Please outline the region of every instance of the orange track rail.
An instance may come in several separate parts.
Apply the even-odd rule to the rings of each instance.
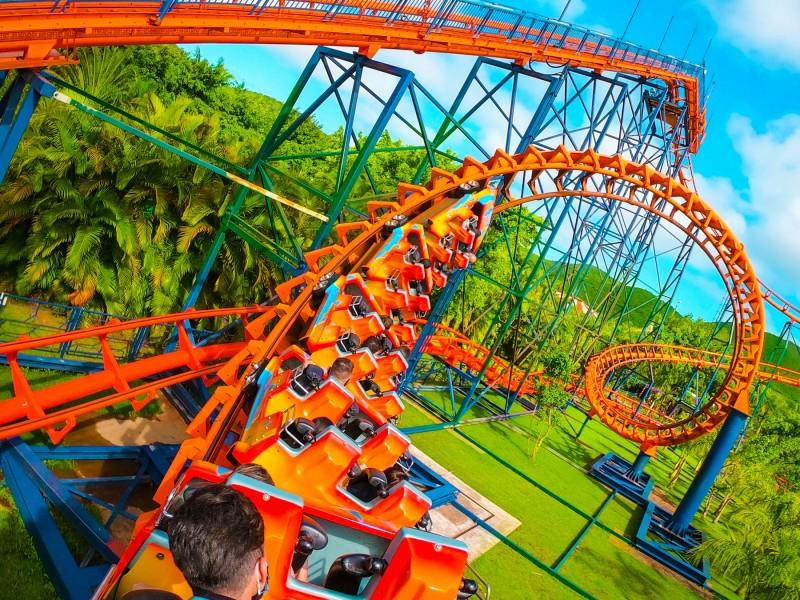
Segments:
[[[731,368],[721,353],[670,345],[638,344],[610,346],[589,359],[587,366],[587,392],[590,385],[594,388],[593,393],[600,398],[602,392],[597,391],[597,383],[606,380],[613,370],[623,366],[643,361],[685,365],[701,368]],[[711,431],[715,426],[708,421],[683,420],[670,424],[667,415],[657,415],[660,420],[650,417],[643,419],[641,415],[632,416],[638,405],[637,401],[632,403],[617,393],[598,405],[593,405],[594,412],[605,422],[616,420],[620,426],[629,430],[639,428],[643,420],[651,420],[650,425],[658,427],[658,432],[668,436],[668,440],[697,438],[697,428],[704,433]],[[767,363],[761,363],[754,379],[772,381],[800,388],[800,372]],[[643,427],[640,432],[643,435],[651,435]],[[663,445],[653,443],[650,439],[645,445]]]
[[[789,301],[782,296],[765,285],[763,281],[760,281],[763,296],[765,301],[775,308],[785,316],[793,323],[800,323],[800,309],[795,306]]]
[[[252,341],[258,349],[251,355],[256,362],[274,356],[287,346],[286,335],[299,319],[307,320],[311,287],[324,275],[331,272],[346,273],[362,264],[376,247],[382,225],[396,214],[414,215],[423,206],[438,206],[444,202],[454,202],[446,196],[457,185],[468,180],[484,180],[500,176],[511,178],[518,173],[527,172],[533,182],[545,172],[550,172],[557,189],[505,201],[495,208],[499,211],[530,202],[559,197],[599,197],[637,206],[658,215],[689,235],[709,257],[721,276],[736,309],[733,326],[735,342],[727,375],[717,395],[696,415],[684,421],[660,426],[635,422],[607,409],[603,375],[611,368],[636,361],[686,359],[689,364],[698,361],[698,349],[671,349],[668,353],[658,346],[629,346],[607,349],[592,359],[587,368],[586,397],[601,420],[622,436],[644,444],[665,445],[683,442],[706,433],[723,420],[732,407],[749,413],[748,390],[758,372],[764,333],[763,301],[757,279],[743,248],[718,215],[693,192],[681,183],[646,166],[629,162],[618,156],[603,156],[591,151],[572,152],[560,147],[544,153],[532,147],[514,157],[499,150],[485,165],[469,158],[455,175],[436,169],[429,187],[401,185],[398,193],[399,203],[375,203],[372,208],[390,211],[380,217],[372,210],[373,222],[337,225],[341,244],[309,255],[310,272],[284,285],[296,286],[300,280],[308,286],[295,298],[289,298],[287,286],[279,294],[285,304],[275,307],[272,315],[262,315],[276,320],[266,337]],[[211,451],[226,425],[226,414],[236,408],[229,404],[231,395],[210,401],[192,429],[199,437],[193,458]],[[582,176],[583,185],[576,189],[562,189],[560,181],[567,174]],[[627,193],[623,196],[596,189],[615,190],[621,181],[648,194]],[[237,366],[230,366],[224,381],[237,385]],[[217,408],[222,409],[214,424],[200,424]],[[315,267],[325,255],[332,258],[323,268]],[[596,186],[598,177],[606,182]]]
[[[253,355],[252,362],[262,362],[278,354],[291,341],[283,339],[292,327],[314,315],[304,308],[309,301],[311,289],[325,274],[356,272],[370,256],[370,248],[374,248],[382,225],[396,214],[414,215],[423,207],[437,207],[443,202],[452,202],[446,195],[460,184],[470,180],[484,181],[499,176],[510,178],[521,172],[527,172],[534,182],[547,171],[556,183],[557,189],[503,202],[496,210],[502,210],[529,202],[561,197],[597,196],[641,207],[669,221],[695,240],[717,268],[737,308],[734,325],[736,344],[728,374],[718,393],[706,407],[691,419],[692,424],[632,424],[613,417],[603,408],[606,398],[598,370],[587,373],[587,398],[606,424],[626,439],[658,445],[676,444],[701,435],[721,421],[732,407],[749,411],[747,392],[757,372],[763,343],[763,304],[755,275],[742,247],[721,219],[694,193],[679,182],[646,166],[628,162],[618,156],[606,157],[592,151],[572,152],[561,147],[545,153],[532,147],[515,156],[499,151],[484,164],[467,157],[463,167],[453,174],[434,169],[432,181],[425,187],[401,184],[398,194],[399,203],[393,206],[381,205],[388,213],[379,218],[374,213],[372,222],[338,225],[341,246],[321,250],[309,261],[311,271],[278,292],[285,303],[286,315],[271,328]],[[198,459],[213,460],[224,451],[219,443],[241,409],[235,401],[244,384],[243,379],[229,378],[230,388],[225,394],[215,395],[189,429],[194,438],[184,445],[179,461]],[[622,181],[649,194],[629,192],[623,196],[588,188],[591,176],[598,189],[615,190]],[[561,189],[560,183],[568,172],[572,176],[584,174],[585,189]],[[157,498],[165,499],[179,470],[177,466],[159,490]],[[302,281],[307,287],[293,300],[288,292]],[[323,268],[317,268],[321,256],[333,257]],[[218,417],[213,423],[209,421],[210,413],[218,410]],[[649,355],[644,351],[637,359],[646,361]]]
[[[452,11],[440,26],[430,29],[437,10],[406,5],[396,13],[398,3],[373,0],[339,0],[276,2],[255,11],[253,3],[220,3],[178,4],[161,20],[157,19],[162,2],[122,2],[95,0],[67,1],[64,6],[47,2],[0,2],[0,69],[52,65],[71,61],[69,57],[54,52],[89,46],[195,43],[238,43],[324,45],[353,47],[370,56],[381,49],[399,49],[417,52],[440,52],[510,59],[523,64],[538,62],[620,72],[664,80],[670,88],[673,102],[687,102],[690,151],[696,152],[705,132],[705,115],[697,66],[691,74],[673,59],[653,52],[632,52],[609,39],[593,42],[563,33],[538,31],[529,27],[523,36],[514,20],[516,14],[512,8],[485,19]],[[390,11],[401,16],[389,22],[385,16]]]
[[[253,306],[253,307],[186,311],[182,313],[125,321],[113,320],[103,326],[55,334],[34,339],[24,338],[0,345],[0,355],[7,356],[15,395],[0,402],[0,440],[44,428],[53,443],[59,443],[76,424],[77,417],[123,401],[130,401],[137,410],[152,400],[159,389],[200,377],[210,377],[233,356],[245,347],[244,341],[195,347],[187,332],[188,320],[229,316],[239,316],[247,324],[247,315],[274,313],[273,307]],[[33,390],[17,360],[19,353],[86,339],[97,339],[101,348],[103,367],[101,371],[41,389]],[[111,335],[161,325],[176,325],[178,330],[178,345],[175,351],[121,364],[115,357],[107,338]],[[171,371],[181,371],[150,382],[145,380]]]
[[[436,329],[447,334],[432,335],[423,352],[438,357],[448,364],[454,366],[465,365],[473,371],[479,372],[491,351],[456,330],[440,324]],[[510,367],[507,361],[493,355],[485,376],[490,387],[500,387],[524,395],[535,395],[540,385],[547,383],[540,369],[527,373],[518,367]],[[666,345],[643,345],[648,351],[656,350],[647,360],[676,364],[687,364],[695,367],[728,369],[729,365],[722,354],[704,350],[693,350],[689,359],[688,348]],[[641,405],[637,400],[616,391],[606,397],[606,405],[609,410],[615,409],[631,418],[635,409],[638,420],[649,420],[651,424],[661,425],[670,419],[662,414],[647,415],[649,408]],[[795,387],[800,387],[800,372],[777,365],[761,362],[755,378],[762,381],[772,381]],[[614,357],[605,372],[596,378],[604,380],[613,369],[629,364],[631,355],[623,350],[626,346],[610,346],[605,352],[612,352]],[[573,382],[566,389],[584,397],[585,390],[576,388]],[[599,353],[595,358],[600,358],[603,353]]]
[[[471,371],[480,371],[491,351],[454,329],[443,325],[438,325],[437,330],[446,333],[431,336],[423,350],[427,354],[441,358],[448,364],[455,366],[462,364],[467,366]],[[526,374],[525,370],[515,367],[511,367],[509,363],[496,355],[492,355],[489,368],[485,371],[485,377],[490,387],[495,388],[500,387],[524,395],[530,395],[535,393],[539,384],[544,382],[541,371],[533,371]]]

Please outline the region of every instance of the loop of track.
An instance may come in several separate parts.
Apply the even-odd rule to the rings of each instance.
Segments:
[[[337,226],[341,244],[309,254],[310,271],[277,291],[283,303],[255,321],[270,325],[267,336],[250,344],[252,362],[260,363],[272,357],[283,347],[291,328],[307,326],[311,316],[307,309],[312,287],[326,274],[354,272],[375,252],[382,226],[397,215],[414,218],[428,211],[440,212],[453,202],[446,195],[466,181],[503,177],[509,180],[522,171],[530,174],[532,190],[542,173],[549,172],[556,184],[556,189],[501,201],[496,211],[551,198],[602,198],[630,204],[648,211],[671,223],[695,241],[712,262],[722,278],[734,307],[733,329],[735,341],[727,374],[718,392],[696,415],[675,423],[659,425],[639,422],[607,407],[603,377],[614,365],[667,357],[657,345],[647,347],[637,346],[635,354],[629,347],[607,349],[588,362],[586,382],[587,398],[601,421],[625,438],[648,445],[668,445],[684,442],[704,434],[722,421],[731,408],[749,412],[747,391],[757,373],[763,345],[764,327],[763,301],[757,278],[741,244],[714,211],[693,192],[677,181],[647,166],[629,162],[618,156],[604,156],[591,151],[572,152],[562,147],[544,153],[532,147],[515,156],[499,151],[484,164],[468,158],[460,169],[452,174],[435,168],[428,186],[400,185],[397,203],[374,203],[385,215],[374,211],[372,221]],[[206,435],[200,445],[206,458],[212,458],[239,407],[227,401],[215,406],[211,401],[209,411],[220,408],[219,418],[207,427],[195,426]],[[580,177],[581,185],[576,189],[563,189],[560,183],[567,174]],[[292,299],[289,292],[301,282],[307,287]],[[629,193],[622,195],[613,192],[621,182],[628,185]],[[227,377],[230,384],[241,386],[244,378]],[[684,349],[685,356],[695,356],[696,349]],[[330,259],[323,267],[319,266],[324,259]]]

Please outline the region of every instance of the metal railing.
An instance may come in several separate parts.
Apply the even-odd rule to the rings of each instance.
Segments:
[[[499,36],[510,42],[528,43],[549,48],[569,50],[578,53],[635,63],[702,80],[705,68],[694,63],[671,56],[586,28],[511,7],[474,0],[322,0],[204,0],[163,0],[160,16],[166,16],[174,7],[193,5],[251,5],[251,14],[260,15],[267,11],[293,11],[320,14],[325,21],[350,17],[382,21],[385,26],[401,25],[424,26],[428,35],[447,30],[462,30],[477,38],[483,35]]]
[[[501,37],[506,41],[533,45],[551,49],[562,49],[586,56],[592,56],[638,64],[697,79],[702,85],[705,69],[700,65],[633,44],[603,33],[517,8],[475,0],[161,0],[157,19],[162,20],[178,7],[206,8],[213,6],[250,7],[249,15],[259,16],[267,12],[295,12],[307,15],[321,16],[323,21],[353,18],[389,26],[423,28],[425,37],[442,32],[462,31],[476,38],[486,35]],[[95,0],[53,0],[51,11],[57,13],[68,11],[73,7],[89,4]],[[30,0],[0,0],[0,5],[22,3]]]
[[[134,318],[110,314],[95,310],[45,301],[4,292],[0,292],[0,344],[12,342],[22,337],[40,337],[106,325],[113,319],[125,321]],[[116,359],[123,361],[131,361],[143,355],[152,355],[162,350],[163,343],[175,336],[175,324],[169,324],[126,331],[110,335],[106,338]],[[58,361],[71,361],[75,371],[82,365],[91,368],[102,364],[102,349],[98,340],[93,338],[66,342],[31,351],[27,358],[44,368],[57,366]],[[191,327],[189,333],[198,345],[212,343],[229,334],[229,326],[217,332]],[[4,357],[0,356],[0,365],[6,364]],[[45,359],[55,359],[55,363]]]
[[[490,600],[491,588],[489,582],[483,577],[479,573],[471,564],[467,564],[467,572],[469,573],[470,577],[474,579],[478,585],[478,590],[475,595],[476,600]]]

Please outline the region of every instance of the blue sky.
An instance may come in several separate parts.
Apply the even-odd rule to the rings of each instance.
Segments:
[[[708,71],[706,86],[710,93],[707,136],[698,154],[693,160],[699,192],[724,217],[745,244],[760,277],[793,300],[800,299],[800,107],[800,3],[796,0],[709,0],[666,2],[662,0],[640,0],[625,39],[653,49],[660,44],[671,17],[672,21],[661,51],[696,62],[705,61]],[[201,47],[202,55],[213,61],[222,58],[230,71],[249,88],[284,99],[312,49],[299,47],[206,46]],[[622,35],[638,0],[571,0],[565,19],[601,31]],[[456,87],[441,80],[440,73],[462,69],[473,60],[443,55],[420,55],[383,51],[376,58],[414,70],[425,86]],[[567,0],[506,1],[505,3],[557,18]],[[688,297],[684,306],[696,314],[708,315],[709,302]],[[688,275],[699,286],[713,275],[699,262]],[[712,302],[716,308],[720,295]]]

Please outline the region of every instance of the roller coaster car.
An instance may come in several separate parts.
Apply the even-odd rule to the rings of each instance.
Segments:
[[[490,223],[495,199],[495,190],[487,190],[464,197],[450,210],[439,214],[429,219],[426,223],[426,231],[432,239],[429,239],[431,256],[444,265],[450,265],[452,257],[452,249],[457,242],[456,253],[475,253]]]
[[[352,333],[360,341],[380,333],[384,330],[376,302],[364,283],[360,275],[350,274],[343,281],[343,286],[338,282],[326,289],[325,298],[309,330],[306,343],[310,351],[336,343],[347,333]]]
[[[240,457],[259,452],[276,441],[283,433],[287,422],[294,420],[311,421],[317,423],[324,422],[330,424],[340,421],[355,402],[353,396],[340,384],[333,380],[320,381],[324,372],[313,364],[302,364],[291,371],[280,373],[275,379],[273,387],[265,394],[259,394],[262,399],[255,404],[247,420],[239,440],[230,451],[239,454],[238,462],[251,462]],[[295,435],[303,439],[305,432],[294,428],[284,436],[285,440],[289,444]]]
[[[354,417],[351,422],[346,422],[345,412],[337,422],[321,417],[309,418],[296,416],[295,409],[291,409],[254,420],[249,429],[257,431],[267,431],[254,443],[248,443],[256,437],[247,433],[231,448],[230,459],[235,463],[256,463],[266,468],[276,483],[286,490],[300,494],[313,506],[334,506],[348,514],[359,514],[367,522],[387,526],[391,523],[398,523],[402,526],[413,526],[430,507],[430,500],[412,485],[395,486],[387,497],[364,503],[347,491],[347,482],[363,469],[372,468],[384,469],[393,465],[407,450],[410,440],[395,427],[388,423],[376,428],[374,423],[365,418]],[[343,420],[345,431],[333,425]]]
[[[371,261],[366,271],[367,277],[367,286],[381,309],[381,314],[388,314],[392,308],[407,308],[411,310],[430,310],[430,302],[428,296],[431,290],[430,261],[424,231],[419,225],[413,224],[394,229],[391,236],[382,244]]]
[[[270,429],[267,422],[277,413],[286,413],[289,418],[326,419],[330,422],[339,423],[352,411],[362,413],[375,430],[401,412],[403,407],[398,397],[390,391],[380,390],[381,396],[370,397],[364,390],[362,384],[366,380],[372,381],[379,372],[378,381],[382,381],[388,390],[392,389],[391,378],[402,372],[406,363],[398,352],[387,355],[376,361],[370,352],[364,349],[357,353],[349,356],[354,368],[351,382],[346,385],[340,382],[334,377],[325,377],[323,370],[314,363],[321,361],[329,364],[340,355],[336,348],[326,348],[310,356],[293,346],[281,356],[280,371],[273,379],[267,379],[272,385],[268,391],[259,390],[256,394],[257,401],[249,417],[242,437],[244,442],[251,446],[265,439]],[[271,367],[275,369],[275,362],[270,362]],[[292,365],[293,370],[284,369]]]
[[[334,378],[323,378],[325,372],[319,367],[311,363],[297,368],[288,382],[274,388],[266,398],[264,404],[264,414],[272,414],[291,410],[294,416],[312,419],[323,417],[333,422],[337,422],[343,418],[355,401],[353,395],[340,383]],[[313,379],[309,378],[310,371]]]
[[[247,496],[259,510],[264,521],[265,539],[264,553],[269,565],[269,588],[265,598],[285,600],[344,600],[348,599],[449,600],[462,597],[463,589],[471,583],[462,577],[467,557],[466,546],[461,542],[413,529],[390,530],[361,523],[352,519],[306,507],[300,497],[240,474],[232,475],[226,470],[208,463],[196,462],[189,467],[162,512],[150,515],[121,558],[94,595],[92,600],[132,600],[145,590],[157,591],[185,600],[192,597],[192,592],[173,560],[169,548],[168,525],[172,510],[194,490],[211,483],[225,483]],[[307,581],[300,581],[298,574],[303,566],[307,567]]]
[[[413,345],[416,341],[417,337],[417,331],[413,324],[404,322],[392,325],[387,331],[387,335],[391,337],[396,346],[400,347]],[[410,314],[408,320],[410,320]]]

